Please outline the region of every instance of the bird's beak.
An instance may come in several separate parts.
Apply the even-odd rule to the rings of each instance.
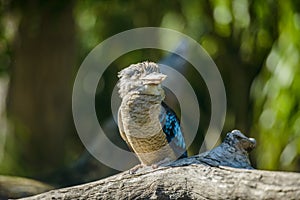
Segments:
[[[160,73],[151,73],[153,74],[145,75],[147,76],[141,78],[144,82],[144,84],[148,84],[150,85],[152,84],[157,85],[161,83],[167,76],[167,75]]]

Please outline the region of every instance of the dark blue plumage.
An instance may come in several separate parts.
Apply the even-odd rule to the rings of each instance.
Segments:
[[[183,135],[181,131],[180,122],[176,115],[174,111],[163,102],[162,103],[162,107],[164,108],[165,114],[164,116],[163,114],[164,119],[161,119],[162,127],[163,131],[165,134],[168,142],[178,158],[183,158],[187,157],[187,154],[185,142]]]

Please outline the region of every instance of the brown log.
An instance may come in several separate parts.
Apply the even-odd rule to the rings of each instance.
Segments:
[[[54,190],[24,199],[30,200],[37,199],[300,199],[300,173],[267,171],[257,170],[237,169],[226,167],[212,167],[199,164],[180,167],[167,167],[155,169],[144,170],[132,175],[127,172],[121,173],[98,181],[76,186]]]
[[[0,175],[0,199],[14,198],[18,198],[26,196],[28,196],[41,193],[53,189],[53,187],[44,183],[34,180],[26,178],[20,177],[8,176]]]

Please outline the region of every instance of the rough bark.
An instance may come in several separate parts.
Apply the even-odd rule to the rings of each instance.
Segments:
[[[98,181],[72,187],[54,190],[24,199],[30,200],[37,199],[300,199],[300,174],[288,172],[277,172],[257,170],[236,169],[225,167],[218,168],[201,165],[191,165],[182,167],[170,167],[160,168],[153,170],[144,170],[133,175],[126,172],[109,177]]]

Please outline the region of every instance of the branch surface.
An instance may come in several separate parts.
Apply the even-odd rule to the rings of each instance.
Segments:
[[[276,199],[300,199],[300,174],[298,173],[240,169],[225,167],[212,167],[199,164],[193,165],[177,167],[165,167],[152,170],[144,170],[132,175],[127,172],[121,173],[98,181],[76,186],[54,190],[31,197],[23,198],[28,200],[41,199],[183,199]]]

